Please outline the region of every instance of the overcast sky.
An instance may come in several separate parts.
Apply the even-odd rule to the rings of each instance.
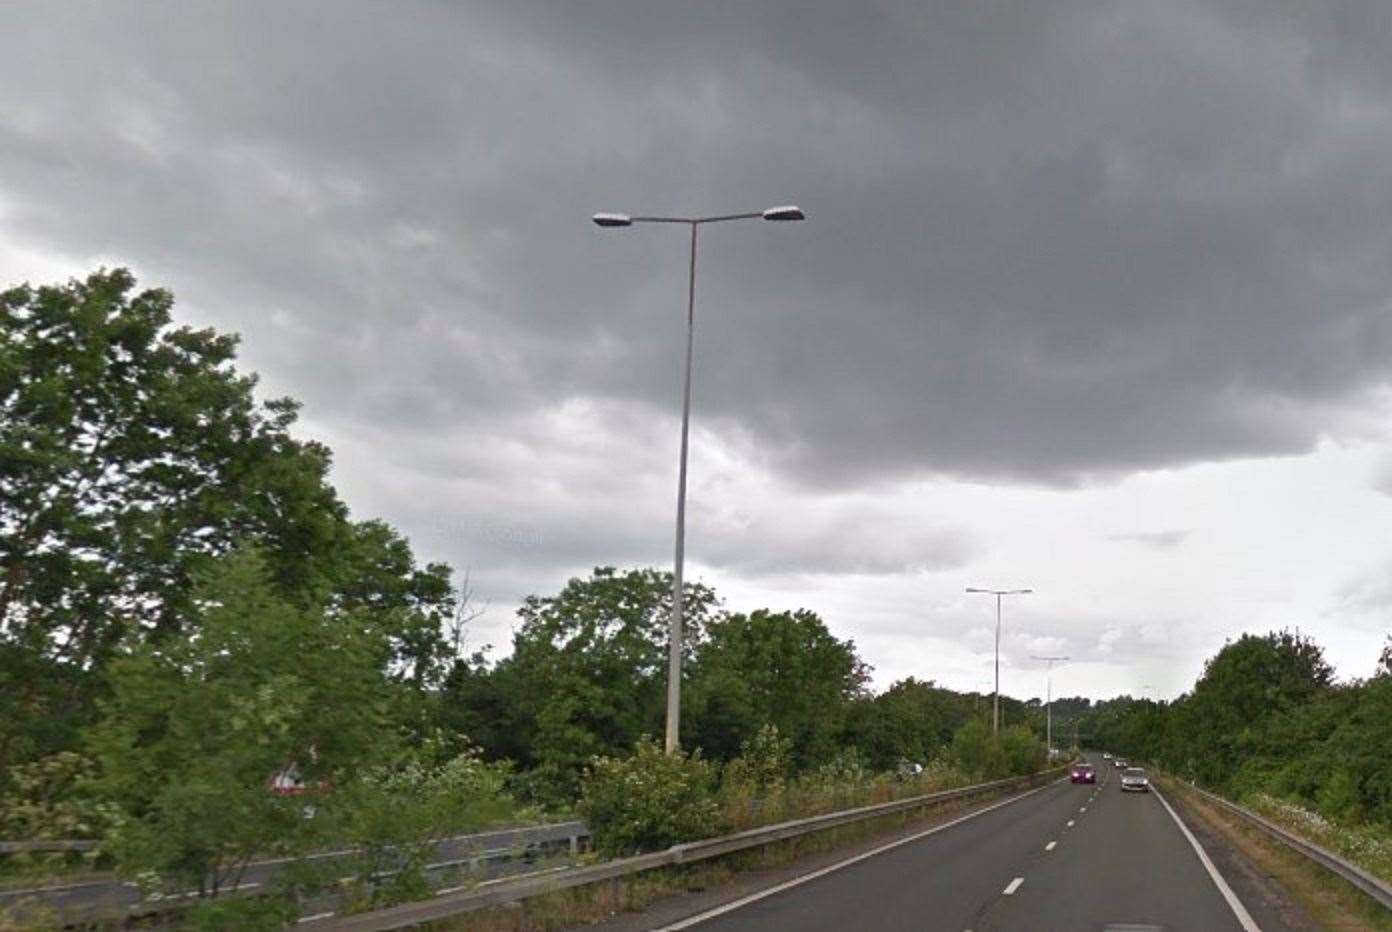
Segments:
[[[179,320],[243,334],[243,366],[261,372],[263,392],[304,401],[302,431],[336,451],[335,481],[357,517],[383,517],[410,537],[418,554],[468,571],[485,613],[470,638],[507,650],[516,602],[597,565],[670,565],[687,261],[682,228],[596,229],[592,212],[721,213],[800,203],[805,224],[735,223],[705,229],[700,258],[687,572],[716,587],[730,609],[810,607],[875,666],[877,687],[911,674],[968,690],[988,687],[995,606],[964,586],[1035,588],[1007,605],[1001,686],[1017,696],[1043,694],[1042,653],[1074,658],[1054,672],[1056,693],[1177,695],[1229,636],[1290,626],[1316,637],[1344,677],[1370,674],[1392,611],[1392,12],[1386,0],[883,3],[42,3],[0,5],[0,284],[54,281],[116,263],[177,294]]]

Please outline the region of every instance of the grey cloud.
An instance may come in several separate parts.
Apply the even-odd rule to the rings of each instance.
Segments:
[[[354,4],[324,11],[293,5],[123,6],[8,4],[0,12],[9,50],[0,66],[0,234],[39,248],[129,262],[211,323],[244,332],[247,364],[365,450],[390,446],[421,460],[399,478],[412,491],[466,478],[478,519],[428,533],[505,566],[651,559],[667,549],[671,417],[677,398],[686,255],[681,231],[647,227],[603,233],[585,220],[593,210],[717,211],[799,200],[809,223],[713,227],[703,236],[698,289],[696,417],[784,479],[826,493],[918,475],[1068,485],[1197,461],[1303,452],[1387,381],[1391,347],[1392,53],[1385,3],[1153,3],[1047,0],[1024,4]],[[743,534],[693,524],[694,555],[737,572],[887,571],[955,566],[973,546],[951,529],[922,530],[824,515],[755,520]],[[628,413],[593,430],[590,449],[570,457],[563,432],[534,415],[588,399]],[[540,496],[510,447],[548,465],[550,496]],[[390,512],[426,521],[429,503]]]

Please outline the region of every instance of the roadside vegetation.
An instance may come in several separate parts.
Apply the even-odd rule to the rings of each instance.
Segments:
[[[99,839],[97,852],[0,856],[0,881],[108,869],[154,893],[197,893],[188,923],[207,928],[278,926],[307,898],[331,890],[345,909],[366,909],[427,894],[426,862],[443,836],[579,813],[591,822],[600,854],[630,853],[726,831],[1038,769],[1044,760],[1040,703],[1002,699],[1002,736],[988,730],[989,700],[908,678],[875,695],[854,642],[836,637],[812,610],[731,610],[702,582],[685,587],[688,630],[682,756],[666,757],[652,741],[662,733],[671,575],[657,569],[604,567],[523,603],[508,656],[460,650],[474,608],[447,565],[419,562],[405,539],[384,522],[354,518],[328,481],[331,451],[294,435],[298,405],[290,399],[258,400],[255,377],[236,368],[236,336],[176,326],[169,293],[137,289],[132,275],[120,269],[51,287],[18,286],[0,293],[0,696],[0,839]],[[231,899],[251,861],[286,859],[272,889]],[[356,850],[353,886],[305,856],[343,846]]]
[[[1228,644],[1209,660],[1194,688],[1171,703],[1124,698],[1072,710],[1091,745],[1153,764],[1251,808],[1379,876],[1392,882],[1392,637],[1369,678],[1337,683],[1319,645],[1299,634],[1283,631],[1260,636],[1246,635]]]

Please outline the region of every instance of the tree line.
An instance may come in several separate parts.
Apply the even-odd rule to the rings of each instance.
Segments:
[[[605,780],[631,766],[652,771],[651,786],[687,787],[698,813],[718,798],[733,825],[758,808],[832,804],[891,789],[878,775],[933,762],[965,778],[1032,769],[1040,761],[1038,705],[1005,700],[1006,740],[996,741],[983,726],[990,703],[911,677],[875,695],[853,641],[837,638],[813,611],[728,610],[706,584],[688,584],[683,730],[690,753],[672,762],[648,753],[663,724],[670,573],[601,567],[521,606],[511,654],[496,662],[457,650],[468,601],[447,565],[419,562],[404,537],[382,521],[355,519],[329,482],[330,450],[292,435],[299,407],[292,399],[257,400],[255,377],[236,368],[236,337],[176,325],[170,293],[138,289],[131,273],[117,268],[51,287],[22,285],[0,292],[0,800],[0,834],[20,838],[103,837],[102,853],[129,877],[211,895],[235,883],[249,860],[348,845],[362,853],[363,902],[415,895],[434,838],[501,818],[522,819],[573,811],[606,812]],[[209,928],[256,924],[218,910],[204,914]],[[287,893],[263,920],[273,926],[295,897]],[[671,814],[650,799],[654,819]]]
[[[1125,696],[1078,710],[1078,722],[1090,745],[1153,764],[1235,799],[1262,794],[1293,801],[1346,824],[1375,823],[1392,827],[1392,637],[1378,658],[1372,677],[1338,682],[1319,645],[1299,632],[1279,631],[1261,635],[1245,635],[1229,643],[1208,660],[1193,688],[1171,703]]]

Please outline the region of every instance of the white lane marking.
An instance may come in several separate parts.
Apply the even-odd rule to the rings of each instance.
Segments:
[[[1016,877],[1011,881],[1003,891],[1003,895],[1013,895],[1024,882],[1024,877]]]
[[[1075,824],[1075,820],[1070,820],[1066,823],[1068,827],[1073,827]]]
[[[952,827],[993,810],[1024,799],[1061,782],[1052,782],[916,834],[895,841],[761,891],[746,896],[652,931],[657,932],[676,932],[693,926],[854,864]]]
[[[1057,841],[1050,841],[1045,847],[1046,852],[1054,850],[1057,844]]]
[[[1084,807],[1080,807],[1079,812],[1082,813],[1087,811],[1087,807],[1085,805]]]
[[[1261,932],[1260,928],[1223,878],[1202,847],[1165,798],[1153,785],[1151,789],[1162,803],[1184,836],[1190,843],[1211,878],[1234,913],[1245,932]]]

